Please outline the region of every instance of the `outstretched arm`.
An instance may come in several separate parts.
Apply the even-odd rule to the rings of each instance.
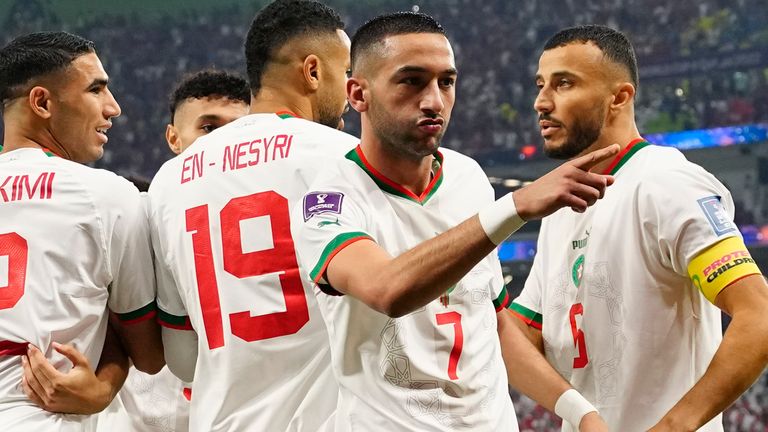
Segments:
[[[588,172],[592,167],[616,154],[619,146],[611,146],[565,163],[531,184],[497,201],[489,208],[442,234],[422,243],[397,257],[392,257],[375,242],[364,240],[349,244],[334,255],[327,266],[325,279],[338,291],[354,296],[376,310],[393,317],[403,316],[437,298],[449,287],[455,284],[501,241],[512,233],[517,226],[508,220],[520,217],[526,220],[544,217],[563,207],[571,207],[577,211],[583,211],[603,196],[606,187],[611,184],[613,178]]]

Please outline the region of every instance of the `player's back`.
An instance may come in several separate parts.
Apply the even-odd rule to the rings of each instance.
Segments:
[[[3,430],[68,431],[82,430],[86,419],[82,416],[67,416],[49,413],[33,405],[21,390],[22,371],[21,358],[28,343],[38,346],[58,370],[68,371],[72,364],[52,348],[52,343],[71,344],[85,355],[92,365],[97,365],[103,345],[107,322],[106,310],[109,294],[108,287],[116,277],[114,248],[119,247],[112,237],[114,226],[130,216],[123,213],[123,205],[131,206],[147,220],[137,191],[131,184],[111,173],[86,167],[57,157],[48,157],[41,149],[24,148],[0,155],[0,420]],[[146,231],[146,264],[151,265],[147,231]],[[151,266],[146,271],[152,281]]]
[[[198,140],[181,155],[165,164],[154,179],[150,191],[153,223],[157,232],[155,246],[159,263],[170,271],[169,281],[159,283],[159,307],[166,326],[184,326],[187,321],[198,335],[198,353],[190,412],[190,430],[316,430],[335,410],[337,387],[331,373],[327,334],[308,283],[301,279],[290,229],[289,210],[304,194],[309,183],[328,161],[344,155],[358,139],[321,125],[293,117],[270,114],[248,115]],[[180,293],[180,306],[167,297],[169,288]]]

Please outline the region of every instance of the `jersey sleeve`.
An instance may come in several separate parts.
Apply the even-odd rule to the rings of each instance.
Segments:
[[[102,199],[97,201],[103,208],[102,213],[111,282],[109,288],[109,308],[116,313],[123,323],[131,324],[155,317],[156,312],[155,299],[156,289],[148,222],[148,204],[146,194],[142,194],[126,180],[115,176],[115,181],[105,182],[106,187]]]
[[[542,263],[542,237],[540,232],[537,248],[538,252],[534,258],[533,264],[520,295],[513,300],[510,309],[515,316],[530,326],[542,330],[543,318],[542,292],[544,285]]]
[[[645,228],[646,243],[658,249],[662,263],[670,268],[677,274],[691,278],[692,282],[712,303],[718,292],[745,275],[759,272],[744,244],[737,226],[733,223],[734,207],[729,191],[710,174],[697,166],[690,164],[685,169],[674,170],[664,177],[663,181],[652,181],[642,186],[637,196],[638,204]]]
[[[304,196],[292,213],[293,223],[298,254],[303,268],[308,272],[307,276],[327,294],[340,294],[331,288],[325,277],[325,273],[328,265],[336,254],[352,243],[362,240],[375,240],[368,231],[365,204],[360,194],[348,186],[341,186],[339,181],[317,181]]]
[[[173,261],[173,257],[169,255],[164,247],[160,234],[160,226],[162,219],[159,213],[159,205],[153,203],[154,196],[150,195],[150,213],[149,220],[151,237],[154,256],[154,261],[157,289],[157,305],[158,323],[162,326],[170,329],[183,330],[193,330],[188,314],[170,266]]]
[[[495,310],[499,312],[506,308],[510,308],[512,304],[511,298],[505,285],[497,248],[484,259],[490,267],[492,272],[491,285],[491,296]]]

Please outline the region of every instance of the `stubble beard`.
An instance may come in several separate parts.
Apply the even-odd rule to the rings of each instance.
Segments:
[[[568,160],[576,157],[596,142],[600,136],[604,125],[604,116],[601,111],[597,115],[586,118],[578,119],[574,122],[564,143],[558,147],[550,147],[544,146],[544,152],[549,158],[560,160]]]

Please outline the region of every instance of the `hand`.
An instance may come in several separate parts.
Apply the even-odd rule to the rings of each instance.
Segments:
[[[588,413],[583,416],[579,426],[579,432],[606,432],[609,430],[607,425],[599,414],[595,411]]]
[[[108,406],[114,396],[113,390],[109,384],[100,380],[91,367],[87,358],[73,347],[69,345],[63,345],[53,342],[54,349],[68,358],[73,363],[73,367],[68,373],[62,373],[52,366],[40,350],[29,344],[28,354],[22,357],[22,363],[24,370],[22,381],[22,387],[25,394],[38,406],[48,411],[75,414],[93,414],[101,411]]]
[[[615,144],[608,147],[594,151],[588,154],[567,162],[543,176],[529,185],[514,192],[514,199],[517,212],[524,220],[539,219],[549,215],[563,207],[570,207],[577,212],[583,212],[598,200],[604,196],[605,189],[612,184],[614,180],[612,176],[593,173],[588,171],[598,164],[618,154],[620,147]]]

